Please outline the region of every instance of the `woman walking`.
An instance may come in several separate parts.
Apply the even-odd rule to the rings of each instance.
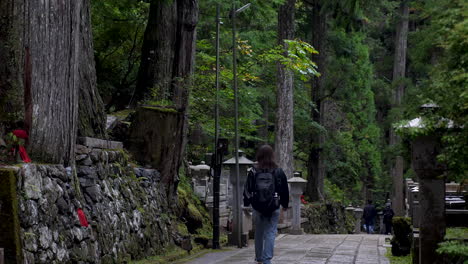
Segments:
[[[274,160],[274,152],[271,146],[267,145],[263,145],[258,150],[256,156],[257,164],[249,171],[247,180],[245,184],[243,196],[244,200],[244,206],[252,205],[254,210],[255,226],[255,258],[258,263],[267,264],[271,264],[271,260],[273,256],[275,238],[277,231],[277,226],[279,218],[279,207],[282,206],[283,210],[287,210],[289,201],[289,192],[287,178],[283,170],[277,166]]]

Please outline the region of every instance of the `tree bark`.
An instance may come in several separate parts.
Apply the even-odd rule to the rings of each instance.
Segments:
[[[148,22],[144,35],[142,50],[141,60],[136,87],[136,90],[131,102],[132,105],[136,105],[138,101],[144,99],[145,95],[150,89],[154,89],[156,96],[154,96],[160,100],[168,99],[171,89],[173,67],[174,67],[175,46],[177,31],[177,0],[171,1],[152,1],[150,7]]]
[[[322,11],[322,6],[319,0],[314,0],[312,3],[312,26],[312,46],[320,53],[313,56],[313,60],[317,64],[318,68],[321,73],[321,77],[313,77],[312,84],[311,98],[315,105],[315,109],[312,109],[311,114],[313,120],[319,124],[323,124],[324,106],[322,100],[324,93],[324,89],[323,78],[325,77],[326,41],[327,28],[326,19],[326,15]],[[322,200],[324,193],[324,185],[325,173],[322,149],[325,138],[323,132],[318,132],[320,134],[312,135],[308,160],[308,180],[306,192],[309,197],[314,201]]]
[[[294,102],[293,98],[294,90],[294,73],[284,65],[280,63],[277,63],[278,76],[277,77],[277,107],[275,133],[275,153],[278,164],[284,171],[288,178],[293,177],[294,165],[293,149],[294,141],[294,124],[293,120],[294,114]],[[278,16],[278,43],[284,47],[285,51],[285,55],[287,55],[287,45],[283,40],[294,39],[294,34],[295,0],[287,0],[285,4],[280,6]]]
[[[8,64],[2,65],[1,70],[7,74],[1,77],[1,91],[15,94],[15,108],[25,107],[17,119],[25,121],[25,128],[29,133],[29,143],[28,148],[31,158],[35,161],[64,164],[68,165],[73,162],[77,127],[78,105],[78,92],[80,47],[79,30],[81,18],[79,12],[83,6],[83,0],[71,1],[48,0],[42,1],[30,1],[8,0],[1,3],[2,20],[2,27],[0,31],[5,44],[0,45],[3,49],[0,56],[7,59]],[[1,104],[2,109],[8,109],[9,104]],[[20,96],[24,99],[23,103],[19,102]],[[8,26],[3,29],[3,21]]]
[[[405,78],[406,66],[407,39],[408,35],[408,20],[409,13],[408,0],[402,0],[400,6],[400,20],[397,25],[395,43],[395,51],[393,73],[393,80],[395,87],[393,106],[395,109],[401,105],[405,90],[405,86],[402,82],[403,78]],[[393,180],[393,197],[392,206],[394,211],[397,216],[404,216],[403,178],[404,161],[402,156],[398,155],[394,159],[391,169],[391,176]],[[393,129],[390,129],[390,146],[394,147],[398,145],[402,142]]]
[[[78,108],[78,92],[80,47],[79,28],[81,19],[79,10],[83,7],[83,0],[71,1],[48,0],[50,1],[25,1],[25,21],[24,46],[30,50],[25,61],[30,62],[25,67],[31,69],[32,113],[26,113],[26,120],[28,120],[28,114],[32,114],[29,149],[33,160],[37,160],[68,165],[74,160],[74,153],[76,139]]]
[[[155,1],[151,2],[149,20],[145,33],[142,51],[142,56],[135,97],[132,104],[135,105],[137,101],[143,99],[145,94],[152,88],[156,88],[153,94],[156,100],[164,100],[172,103],[172,106],[184,117],[175,131],[169,132],[178,135],[174,142],[162,142],[166,144],[173,144],[175,148],[161,165],[162,179],[168,186],[168,194],[170,198],[176,192],[179,168],[181,165],[186,143],[188,123],[188,103],[189,91],[192,84],[192,76],[194,64],[196,33],[196,27],[198,20],[198,0],[174,0],[173,2],[161,1]]]
[[[101,138],[105,138],[105,131],[106,115],[105,115],[103,102],[97,88],[96,72],[94,56],[93,40],[91,27],[90,10],[90,0],[83,0],[83,6],[81,10],[80,37],[79,75],[79,109],[78,136],[84,136]]]

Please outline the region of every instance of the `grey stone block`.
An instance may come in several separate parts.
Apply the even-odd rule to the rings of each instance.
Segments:
[[[79,137],[78,140],[79,143],[90,148],[112,149],[121,149],[123,148],[123,144],[122,142],[106,140],[88,137]]]

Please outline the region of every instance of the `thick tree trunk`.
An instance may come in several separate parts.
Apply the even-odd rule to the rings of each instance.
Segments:
[[[312,109],[311,115],[313,120],[318,123],[323,124],[324,116],[324,105],[322,102],[324,91],[323,79],[325,75],[325,62],[326,56],[325,51],[327,26],[326,21],[326,14],[321,13],[321,5],[319,0],[313,0],[312,23],[313,27],[312,32],[312,44],[319,54],[313,56],[318,68],[321,73],[321,77],[313,77],[312,84],[311,98],[315,105],[316,109]],[[321,134],[313,135],[311,139],[311,144],[308,161],[308,180],[306,192],[311,199],[315,201],[323,199],[324,191],[324,185],[325,173],[324,162],[322,153],[322,148],[325,138],[322,132],[319,133]]]
[[[83,6],[83,0],[71,1],[47,0],[49,1],[26,1],[24,13],[25,20],[23,39],[26,51],[25,60],[25,79],[31,81],[32,107],[32,112],[26,111],[25,121],[31,119],[30,140],[29,149],[33,159],[53,163],[68,164],[73,161],[77,127],[78,106],[79,56],[80,44],[79,33],[80,19],[80,10]]]
[[[83,7],[83,0],[71,1],[48,0],[44,1],[29,1],[10,0],[1,2],[2,38],[0,57],[8,62],[1,66],[0,91],[12,97],[12,101],[0,104],[1,109],[12,109],[15,113],[15,120],[24,121],[26,129],[29,133],[29,142],[28,149],[33,160],[51,163],[70,164],[74,159],[74,150],[76,138],[78,107],[78,74],[80,53],[79,28],[81,19],[79,10]]]
[[[175,0],[171,2],[163,1],[152,1],[150,8],[150,15],[144,38],[142,57],[137,84],[137,89],[133,103],[134,104],[143,97],[151,88],[155,89],[156,100],[164,100],[172,102],[175,109],[184,117],[175,130],[170,132],[177,136],[174,142],[163,142],[163,144],[173,144],[174,148],[160,168],[163,181],[168,184],[168,195],[170,196],[176,192],[179,168],[182,163],[186,141],[188,123],[187,114],[189,90],[192,84],[191,76],[193,72],[194,63],[196,32],[196,25],[198,21],[198,0]]]
[[[401,105],[404,93],[405,87],[401,80],[405,78],[406,66],[407,36],[408,38],[408,19],[409,13],[408,0],[402,0],[400,7],[400,20],[397,25],[395,43],[395,51],[393,73],[393,81],[395,85],[395,89],[393,107],[398,107]],[[403,178],[403,172],[404,166],[403,157],[397,154],[391,168],[391,176],[393,180],[393,197],[392,206],[394,211],[397,216],[404,216]],[[400,144],[400,139],[396,134],[394,130],[390,128],[390,147]]]
[[[284,65],[278,62],[277,67],[278,72],[277,81],[277,107],[275,133],[275,152],[278,165],[283,168],[284,171],[288,178],[293,177],[294,166],[293,147],[294,142],[293,125],[294,102],[293,98],[294,90],[294,73]],[[287,50],[285,40],[294,38],[294,28],[295,0],[287,0],[285,4],[280,7],[278,15],[278,42]]]
[[[83,6],[81,10],[80,37],[79,76],[79,109],[78,136],[84,136],[105,138],[105,127],[106,117],[102,100],[97,88],[95,63],[94,56],[93,40],[91,27],[90,12],[90,0],[83,0]]]
[[[138,101],[143,99],[150,89],[154,89],[156,96],[159,100],[167,100],[170,96],[172,77],[172,73],[174,66],[174,58],[177,29],[177,0],[171,1],[152,1],[150,7],[148,22],[144,35],[142,50],[141,60],[136,88],[131,104],[136,105]]]

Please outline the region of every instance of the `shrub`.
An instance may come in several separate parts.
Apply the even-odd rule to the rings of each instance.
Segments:
[[[394,230],[394,236],[391,241],[392,247],[392,255],[397,256],[404,256],[409,254],[411,249],[411,234],[412,230],[411,225],[411,219],[406,217],[394,217],[392,221],[393,226]]]

